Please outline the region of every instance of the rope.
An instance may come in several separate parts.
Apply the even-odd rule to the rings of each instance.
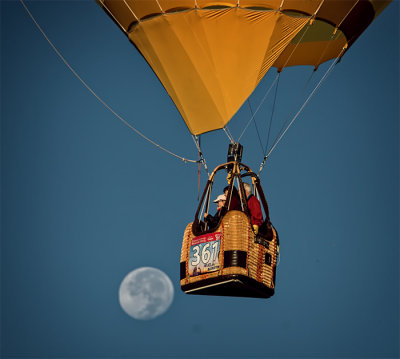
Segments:
[[[164,11],[159,3],[159,2],[160,1],[156,0],[157,4],[160,9],[160,10],[164,15]]]
[[[341,26],[344,21],[358,4],[360,0],[357,0],[357,2],[353,4],[352,8],[350,9],[340,23],[336,26],[335,32],[336,34],[336,30]]]
[[[325,0],[322,0],[318,7],[316,11],[309,19],[306,30],[302,34],[300,39],[288,57],[283,67],[285,67],[288,62],[299,45],[310,27],[313,19]],[[247,129],[250,123],[253,119],[255,115],[265,100],[267,96],[277,80],[278,80],[280,72],[278,72],[278,74],[270,88],[267,91],[267,92],[262,101],[258,107],[256,111],[252,117],[249,121],[239,137],[238,141],[241,141],[240,140],[244,133]],[[283,5],[284,1],[285,0],[282,0],[279,10],[280,11]]]
[[[263,150],[263,147],[262,142],[258,128],[256,120],[254,120],[254,123],[256,131],[258,138],[262,153],[263,153],[263,157],[265,154]],[[253,115],[253,111],[251,106],[249,98],[247,99],[247,103],[248,103],[251,114],[252,115]]]
[[[197,161],[185,158],[174,153],[158,144],[146,136],[130,124],[119,115],[92,90],[89,86],[78,74],[61,54],[50,40],[46,34],[42,29],[34,17],[26,6],[23,0],[19,0],[23,7],[38,29],[47,41],[58,56],[62,61],[75,76],[92,94],[100,102],[113,114],[124,124],[144,139],[152,144],[156,147],[173,156],[180,159],[184,162],[197,163]]]
[[[123,0],[123,1],[130,11],[137,21],[138,22],[140,22],[140,20],[136,15],[132,9],[126,1],[127,0]],[[108,9],[107,10],[111,13]]]
[[[207,204],[208,207],[211,196],[212,183],[211,183],[207,190],[206,194],[205,195],[199,215],[198,219],[202,218],[205,212],[206,202],[208,202]],[[207,214],[209,209],[209,208],[207,208]],[[208,198],[208,201],[207,200]]]
[[[334,38],[341,25],[344,21],[349,15],[358,3],[361,0],[357,0],[357,2],[353,4],[353,5],[351,8],[346,14],[339,24],[337,24],[328,42],[320,56],[318,62],[319,63],[323,57],[329,47],[330,45],[331,47],[331,42]],[[342,55],[344,51],[340,53]]]
[[[199,155],[198,168],[197,173],[198,171],[198,195],[197,199],[199,202],[200,197],[200,193],[201,179],[201,169],[202,165],[201,158],[201,153],[199,150]],[[201,142],[201,138],[199,136],[198,142],[200,147]]]
[[[280,133],[274,143],[272,147],[261,163],[258,175],[260,174],[262,170],[267,159],[290,127],[304,108],[311,98],[322,84],[333,69],[333,68],[342,57],[347,48],[347,44],[341,51],[338,56],[328,69],[324,75],[311,93],[306,100],[302,106],[283,133],[281,134],[283,128],[287,122],[286,120],[280,132]],[[332,40],[340,26],[343,22],[349,15],[358,3],[360,0],[356,0],[358,1],[354,4],[341,21],[335,28],[331,36],[330,40]],[[331,45],[328,43],[321,55],[320,58],[321,59],[329,46]],[[317,68],[315,68],[307,83],[305,87],[307,87],[310,80]],[[324,1],[323,0],[320,4],[317,10],[314,15],[315,16],[318,11],[321,7]]]
[[[273,107],[271,112],[271,116],[269,126],[267,137],[267,141],[263,154],[265,157],[267,150],[268,146],[270,137],[270,133],[272,125],[273,118],[275,110],[277,97],[279,83],[280,75],[280,71],[277,83],[275,90],[275,94],[274,98]]]
[[[326,72],[314,89],[307,98],[306,100],[293,118],[287,127],[284,131],[275,142],[274,144],[268,153],[264,158],[263,162],[261,163],[258,175],[260,175],[261,172],[267,159],[280,141],[298,117],[307,104],[318,89],[325,80],[332,70],[333,68],[339,60],[341,55],[345,50],[345,48],[344,47],[339,55],[331,65]]]
[[[294,110],[297,106],[300,101],[301,98],[307,89],[311,80],[314,75],[316,70],[314,69],[308,79],[304,85],[302,89],[299,93],[297,97],[297,99],[294,103],[291,110],[290,110],[289,114],[283,124],[279,132],[274,141],[272,147],[276,142],[278,137],[281,135],[289,121],[291,117]],[[264,154],[264,156],[265,156],[267,152],[267,147]]]
[[[231,138],[233,142],[235,142],[234,139],[234,138],[227,124],[225,127],[228,132],[229,133]]]
[[[228,138],[233,145],[235,142],[232,135],[227,127],[227,124],[224,128],[223,126],[223,129]]]
[[[200,143],[198,137],[194,135],[192,135],[193,140],[197,149],[198,150],[200,159],[196,162],[202,163],[206,171],[208,176],[210,176],[207,166],[206,161],[201,150]]]
[[[303,33],[300,39],[288,57],[283,67],[287,66],[286,65],[301,42],[303,38],[307,32],[310,26],[313,19],[325,0],[322,0],[317,10],[314,14],[314,15],[310,16],[308,24],[306,29]],[[267,92],[262,101],[258,107],[256,111],[252,117],[249,121],[239,137],[238,141],[241,141],[240,140],[244,133],[247,129],[250,123],[253,119],[255,115],[265,100],[267,96],[277,80],[278,80],[279,75],[279,71],[278,74],[270,88],[267,91]],[[283,5],[284,1],[284,0],[282,0],[282,2],[279,8],[279,12]]]
[[[247,129],[250,124],[253,120],[258,111],[264,102],[269,93],[276,82],[279,76],[279,74],[278,74],[273,82],[269,88],[264,96],[264,97],[259,105],[253,115],[250,119],[245,127],[242,132],[238,139],[238,143],[239,142],[241,138]]]
[[[105,4],[104,1],[100,0],[101,1],[101,5],[106,9],[108,13],[112,18],[115,21],[125,34],[128,34],[127,29],[126,30],[113,14],[108,8]],[[133,15],[136,17],[136,16],[134,13]]]

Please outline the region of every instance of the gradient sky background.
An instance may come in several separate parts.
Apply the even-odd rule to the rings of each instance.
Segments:
[[[197,205],[197,165],[182,163],[143,140],[112,115],[67,69],[34,25],[18,1],[1,1],[1,168],[2,172],[1,303],[1,357],[48,358],[118,358],[185,358],[306,357],[393,358],[399,356],[399,5],[395,0],[362,35],[337,66],[270,157],[260,177],[270,206],[271,219],[280,234],[281,254],[275,296],[267,300],[186,295],[180,291],[179,276],[180,249],[184,228],[192,221]],[[184,157],[197,159],[196,148],[176,108],[149,67],[123,34],[94,1],[30,1],[26,3],[51,40],[79,74],[117,113],[153,140]],[[124,314],[118,303],[118,287],[127,273],[143,265],[162,269],[174,282],[175,298],[168,312],[152,321],[137,321]],[[273,138],[290,110],[311,69],[286,69],[281,76]],[[220,131],[203,136],[202,146],[210,170],[226,160],[228,138]],[[243,162],[257,171],[263,156],[253,124],[241,140],[244,147]],[[229,125],[236,139],[251,115],[246,103]],[[265,144],[266,122],[270,115],[272,100],[271,95],[256,117]],[[257,107],[275,75],[274,69],[250,98],[253,109]],[[320,79],[327,67],[322,66],[314,80]],[[200,181],[203,188],[206,178],[204,170]]]

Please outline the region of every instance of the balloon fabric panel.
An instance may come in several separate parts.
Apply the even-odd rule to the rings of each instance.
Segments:
[[[231,0],[220,1],[200,0],[128,0],[122,1],[96,0],[121,28],[146,59],[174,102],[192,134],[196,135],[222,128],[226,125],[272,66],[281,70],[286,67],[297,65],[311,65],[316,68],[322,63],[335,58],[342,57],[344,53],[385,7],[389,4],[390,0]]]
[[[268,11],[257,12],[238,8],[229,8],[218,10],[195,10],[178,13],[173,13],[140,22],[128,36],[147,60],[173,100],[185,121],[191,133],[197,135],[224,127],[252,92],[273,63],[288,44],[307,22],[308,18],[301,17],[294,18],[278,12]]]

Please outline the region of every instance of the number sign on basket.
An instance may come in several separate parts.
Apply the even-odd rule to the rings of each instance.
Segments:
[[[191,244],[189,255],[189,276],[195,276],[206,273],[219,270],[220,266],[219,261],[219,257],[221,237],[221,232],[212,233],[199,236],[192,239]]]

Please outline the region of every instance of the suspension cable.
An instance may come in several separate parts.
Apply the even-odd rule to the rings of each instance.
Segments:
[[[311,98],[325,80],[330,73],[333,69],[333,68],[340,60],[347,48],[348,41],[341,51],[338,56],[328,69],[324,75],[314,89],[310,94],[300,109],[282,134],[282,130],[287,123],[288,119],[285,122],[281,130],[273,144],[273,145],[268,153],[264,158],[260,166],[258,175],[260,174],[264,166],[267,159],[290,127],[297,118]],[[359,0],[357,1],[346,14],[339,24],[335,28],[331,36],[330,40],[334,40],[333,39],[336,33],[340,26],[348,16],[357,4],[358,4]],[[304,87],[304,89],[306,88],[317,68],[315,68]],[[328,43],[320,57],[320,61],[327,50],[327,48],[331,45]],[[317,12],[322,5],[323,0],[320,5]]]
[[[226,124],[223,128],[224,131],[231,143],[234,144],[235,142],[233,137],[229,130],[229,129]]]
[[[316,71],[314,68],[312,72],[303,86],[302,90],[299,93],[296,100],[292,106],[292,107],[286,119],[283,123],[280,130],[275,138],[273,143],[271,147],[274,146],[277,140],[281,134],[282,134],[290,120],[291,117],[295,109],[300,102],[301,99],[303,95],[306,91]],[[265,156],[267,152],[267,147],[264,154],[264,156]]]
[[[234,137],[228,126],[228,123],[225,127],[228,132],[229,133],[231,138],[233,141],[233,142],[237,142],[234,140]]]
[[[264,96],[264,97],[254,113],[243,130],[241,134],[238,139],[238,143],[247,129],[250,124],[253,120],[258,111],[266,99],[269,93],[278,79],[279,75],[277,75],[275,79],[269,88]]]
[[[199,153],[199,157],[200,159],[196,162],[202,163],[208,176],[210,176],[210,174],[208,170],[205,158],[203,155],[200,145],[199,139],[198,136],[194,135],[192,135],[192,138]]]
[[[274,144],[268,153],[264,158],[263,162],[261,163],[258,175],[260,175],[261,172],[267,159],[275,148],[286,133],[303,110],[315,93],[326,79],[331,72],[332,72],[333,68],[339,60],[341,55],[345,51],[345,47],[344,47],[339,55],[331,65],[328,69],[324,75],[307,98],[301,107],[283,132],[274,143]]]
[[[156,147],[173,156],[180,159],[184,162],[196,163],[199,161],[188,159],[178,155],[167,149],[158,144],[146,136],[129,123],[119,115],[103,100],[97,95],[94,91],[78,74],[61,54],[50,40],[44,31],[40,26],[37,21],[29,10],[25,4],[23,0],[19,0],[22,5],[27,13],[34,23],[37,28],[41,33],[47,41],[58,56],[62,61],[75,76],[92,94],[101,103],[116,117],[124,124],[144,139],[149,142]]]
[[[263,150],[263,146],[262,142],[258,128],[256,120],[254,118],[254,123],[255,127],[259,142],[263,156],[265,155],[264,151]],[[253,116],[253,111],[250,102],[249,98],[247,98],[247,102],[250,110],[251,115]]]
[[[263,152],[263,156],[265,156],[267,151],[270,137],[270,133],[275,110],[277,97],[278,89],[279,86],[280,72],[277,73],[279,74],[277,84],[275,89],[275,93],[271,115],[268,132],[267,137],[267,142],[265,148]]]
[[[313,15],[309,17],[309,22],[308,20],[307,26],[305,30],[302,34],[300,39],[296,44],[296,45],[288,57],[283,67],[285,67],[294,53],[300,43],[310,27],[318,11],[321,7],[325,0],[321,0],[319,6]],[[275,83],[278,79],[280,71],[278,74],[270,88],[268,89],[266,94],[257,109],[254,114],[250,119],[246,126],[239,137],[238,142],[241,138],[247,129],[250,123],[251,122],[261,106]],[[281,7],[280,5],[279,12],[282,7],[284,2],[284,0],[282,0]]]

